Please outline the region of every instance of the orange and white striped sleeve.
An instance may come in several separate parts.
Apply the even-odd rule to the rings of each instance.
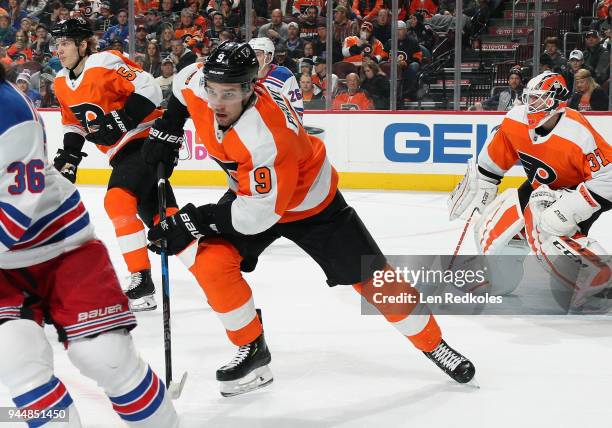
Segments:
[[[264,121],[259,110],[251,108],[244,113],[242,118],[224,139],[224,144],[231,148],[233,157],[238,158],[236,199],[229,203],[218,205],[215,219],[217,227],[221,233],[227,233],[251,235],[263,232],[278,222],[288,207],[297,186],[299,166],[296,150],[288,139],[274,134]]]
[[[495,179],[500,180],[505,174],[518,160],[518,154],[511,144],[508,135],[507,130],[514,125],[512,119],[505,117],[498,129],[492,132],[489,136],[478,156],[478,168],[481,173]]]

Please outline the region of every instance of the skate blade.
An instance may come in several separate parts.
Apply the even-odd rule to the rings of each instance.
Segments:
[[[129,299],[129,307],[132,312],[138,312],[156,310],[157,306],[154,296],[150,295],[151,296],[145,296],[141,298],[135,299]]]
[[[239,395],[264,387],[272,383],[273,379],[272,372],[267,365],[256,369],[243,378],[232,381],[220,381],[220,392],[222,396],[229,397]]]
[[[172,380],[168,386],[167,390],[170,397],[170,398],[174,400],[179,398],[181,394],[185,384],[187,377],[187,372],[184,372],[179,383],[173,382]]]

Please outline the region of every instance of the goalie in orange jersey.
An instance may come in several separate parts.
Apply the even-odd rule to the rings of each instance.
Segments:
[[[181,134],[184,121],[190,116],[210,156],[227,172],[230,190],[216,203],[197,207],[189,203],[176,214],[149,231],[149,238],[153,243],[165,238],[169,253],[177,255],[195,276],[224,327],[229,338],[239,349],[233,360],[216,371],[223,396],[235,395],[269,384],[273,378],[268,366],[271,356],[264,338],[261,320],[256,313],[252,291],[240,272],[254,270],[259,256],[271,243],[283,236],[294,242],[315,260],[325,273],[329,285],[350,285],[384,314],[398,330],[457,382],[466,383],[474,377],[474,364],[443,342],[437,322],[427,306],[421,303],[401,304],[398,311],[388,311],[385,305],[374,301],[373,274],[389,268],[381,251],[354,209],[347,204],[337,187],[338,175],[327,158],[324,143],[304,130],[288,99],[256,82],[259,66],[255,52],[248,44],[225,42],[212,53],[205,65],[195,64],[185,69],[175,77],[172,97],[161,121],[156,122],[150,138],[143,148],[144,159],[152,165],[160,161],[173,164],[178,147],[155,137],[159,132]],[[419,294],[410,284],[390,282],[385,292]],[[374,260],[362,270],[361,257],[372,254]]]
[[[470,162],[466,175],[449,198],[449,211],[451,220],[457,218],[470,207],[478,210],[482,214],[475,228],[476,245],[480,253],[487,255],[507,254],[511,246],[515,248],[523,241],[523,257],[531,249],[554,278],[575,291],[570,306],[572,310],[589,309],[585,305],[591,296],[599,295],[611,285],[612,273],[609,256],[596,240],[587,236],[592,225],[601,214],[612,207],[612,148],[581,113],[566,107],[569,94],[564,78],[559,74],[547,71],[531,79],[523,93],[523,104],[510,110],[497,130],[492,133],[479,155],[477,164]],[[497,197],[497,187],[504,175],[518,160],[522,163],[528,180],[518,189],[509,189]]]

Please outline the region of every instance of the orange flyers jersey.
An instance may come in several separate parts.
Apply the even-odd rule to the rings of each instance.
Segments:
[[[327,158],[324,144],[321,140],[306,133],[290,103],[281,94],[269,90],[258,82],[255,87],[256,98],[234,125],[224,132],[218,128],[213,112],[208,105],[203,83],[202,64],[193,64],[182,70],[174,77],[173,88],[174,95],[186,106],[195,126],[200,144],[204,144],[209,154],[227,173],[229,186],[237,195],[231,206],[231,220],[233,228],[239,233],[250,235],[265,231],[278,222],[286,222],[298,220],[311,216],[323,210],[331,201],[336,193],[338,177],[337,173]]]
[[[334,99],[332,108],[335,110],[366,110],[373,109],[373,103],[363,91],[359,91],[352,95],[347,92],[343,92],[337,95]]]
[[[383,59],[388,57],[388,53],[384,51],[383,45],[378,39],[372,39],[372,46],[368,45],[361,53],[353,55],[349,52],[350,47],[359,43],[360,39],[356,36],[349,36],[344,41],[342,52],[345,58],[342,61],[350,62],[358,66],[361,65],[364,58],[371,57],[375,58],[379,62]]]
[[[567,108],[552,131],[545,137],[539,136],[533,141],[530,135],[525,114],[526,107],[522,105],[515,107],[508,112],[499,128],[489,138],[479,155],[478,163],[480,167],[494,174],[501,176],[517,162],[521,162],[528,178],[534,188],[542,184],[547,184],[551,189],[572,188],[584,181],[589,190],[606,199],[612,200],[612,148],[591,125],[583,115],[574,110]]]
[[[87,58],[84,69],[78,78],[74,81],[70,79],[68,70],[64,68],[58,74],[54,82],[55,93],[60,105],[64,133],[74,132],[83,136],[90,132],[87,124],[100,115],[104,115],[113,110],[122,109],[131,93],[136,93],[147,98],[157,106],[162,102],[162,93],[160,87],[149,73],[143,71],[139,66],[123,56],[118,51],[106,51],[99,53],[93,54]],[[111,159],[124,146],[131,141],[148,136],[149,128],[155,119],[163,114],[159,108],[150,113],[135,129],[128,131],[114,146],[96,146]]]

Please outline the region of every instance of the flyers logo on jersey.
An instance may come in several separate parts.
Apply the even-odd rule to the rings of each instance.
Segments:
[[[105,115],[104,110],[99,106],[95,104],[88,103],[84,103],[78,105],[70,106],[71,111],[72,111],[83,127],[89,131],[95,131],[89,129],[88,124],[98,117],[101,117]]]
[[[542,184],[551,184],[557,179],[557,175],[554,169],[539,159],[519,151],[518,150],[518,155],[530,183],[533,183],[535,179]]]

